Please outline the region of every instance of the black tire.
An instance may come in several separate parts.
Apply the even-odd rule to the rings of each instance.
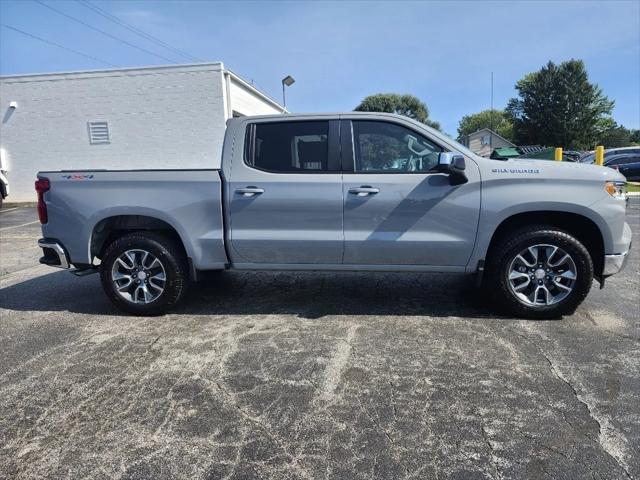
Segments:
[[[500,307],[508,313],[520,317],[535,319],[552,319],[572,314],[586,297],[592,285],[594,272],[592,259],[588,251],[583,244],[570,234],[556,227],[547,225],[536,225],[523,228],[509,234],[495,245],[488,257],[485,277],[483,281],[484,290],[494,301],[496,306]],[[530,305],[518,298],[510,286],[508,277],[511,264],[515,257],[528,247],[542,244],[546,244],[559,247],[569,254],[575,265],[577,272],[572,291],[563,299],[556,303],[548,305]]]
[[[187,260],[181,245],[170,237],[154,232],[141,231],[126,234],[118,238],[106,247],[100,267],[100,277],[104,291],[113,304],[125,312],[140,316],[151,316],[164,314],[177,304],[185,295],[188,284],[188,267]],[[149,303],[135,303],[131,300],[126,299],[118,292],[112,277],[112,270],[117,259],[129,250],[143,250],[148,252],[156,258],[161,264],[165,274],[164,291],[155,299]]]

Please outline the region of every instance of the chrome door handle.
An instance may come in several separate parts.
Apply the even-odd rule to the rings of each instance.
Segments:
[[[248,186],[248,187],[236,189],[234,193],[240,194],[246,197],[250,197],[264,193],[264,189],[253,186]]]
[[[379,193],[380,189],[365,185],[360,187],[352,188],[349,189],[349,193],[352,194],[359,196],[364,196],[373,195]]]

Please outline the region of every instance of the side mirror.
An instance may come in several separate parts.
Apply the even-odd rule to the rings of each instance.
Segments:
[[[451,185],[459,185],[467,182],[468,180],[464,172],[466,168],[465,160],[463,155],[457,152],[440,152],[438,159],[437,171],[449,175]]]

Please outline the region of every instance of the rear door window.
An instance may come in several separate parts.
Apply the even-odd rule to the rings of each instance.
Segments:
[[[329,143],[329,121],[297,121],[295,122],[275,122],[254,124],[248,131],[247,153],[245,157],[247,165],[262,170],[277,173],[319,173],[328,171]]]

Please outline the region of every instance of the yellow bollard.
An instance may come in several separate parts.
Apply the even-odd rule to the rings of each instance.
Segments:
[[[597,146],[595,150],[595,161],[596,165],[603,166],[604,162],[604,147],[602,146]]]
[[[563,148],[561,147],[557,147],[559,148],[555,148],[555,152],[554,157],[555,161],[562,161],[563,157]]]

